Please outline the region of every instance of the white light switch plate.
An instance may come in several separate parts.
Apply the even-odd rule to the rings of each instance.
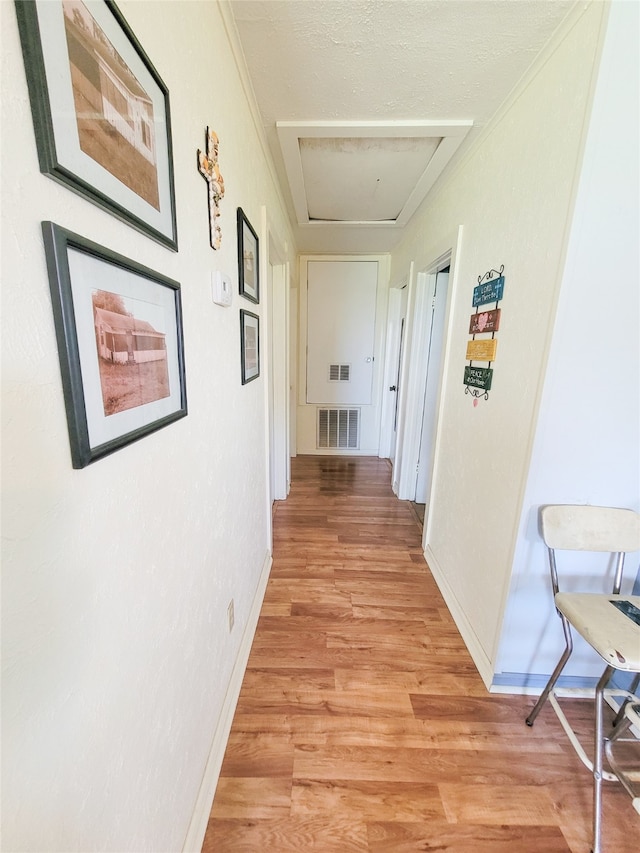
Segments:
[[[219,271],[214,271],[211,278],[212,296],[214,303],[227,307],[231,305],[232,301],[231,281],[231,277]]]

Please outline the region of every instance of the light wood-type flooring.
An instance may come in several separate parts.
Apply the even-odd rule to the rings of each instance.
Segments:
[[[202,853],[417,853],[421,851],[463,853],[589,853],[591,833],[591,777],[572,750],[550,706],[545,707],[531,730],[524,722],[534,698],[488,694],[423,558],[421,529],[410,503],[397,500],[391,491],[389,462],[375,458],[306,456],[293,459],[291,496],[275,508],[273,566],[229,739]],[[624,791],[611,783],[604,787],[604,853],[639,853],[640,821]],[[571,710],[588,739],[591,729],[590,703],[575,701]]]

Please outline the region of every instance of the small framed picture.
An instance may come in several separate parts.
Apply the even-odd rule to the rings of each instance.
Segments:
[[[166,277],[50,222],[43,222],[43,232],[67,418],[73,468],[81,468],[185,416],[187,412],[180,284]]]
[[[239,293],[254,303],[259,303],[259,243],[257,235],[241,208],[237,208],[238,250],[239,286]]]
[[[113,0],[16,0],[16,9],[41,171],[169,248],[177,251],[177,234],[169,102],[168,91]]]
[[[241,309],[240,314],[241,338],[241,376],[243,385],[257,378],[260,374],[259,331],[259,317],[251,312]]]

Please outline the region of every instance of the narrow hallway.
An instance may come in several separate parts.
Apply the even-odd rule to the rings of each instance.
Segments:
[[[276,504],[273,566],[233,723],[202,853],[350,853],[404,853],[431,850],[465,853],[587,853],[590,838],[591,779],[568,744],[550,707],[544,708],[533,730],[523,723],[532,698],[488,695],[423,558],[420,526],[409,502],[399,501],[391,492],[389,462],[378,458],[301,456],[292,460],[292,486],[288,501]],[[606,787],[603,837],[606,850],[632,853],[635,817],[626,793]],[[587,734],[591,725],[588,713],[580,710]]]

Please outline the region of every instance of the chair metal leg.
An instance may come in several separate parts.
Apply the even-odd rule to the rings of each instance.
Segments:
[[[603,693],[614,671],[614,667],[607,667],[597,684],[595,696],[595,730],[593,772],[594,785],[593,808],[593,832],[592,853],[602,853],[601,842],[602,798],[603,763],[603,750],[604,746],[603,737]]]
[[[565,639],[565,648],[563,653],[547,683],[530,714],[526,719],[526,724],[531,727],[534,723],[541,709],[557,681],[573,650],[573,642],[569,622],[563,614],[558,612],[562,622]]]
[[[625,717],[626,711],[626,707],[632,699],[628,697],[622,703],[618,712],[612,724],[614,730]],[[629,687],[629,693],[636,695],[638,692],[638,687],[640,683],[640,673],[636,673],[630,686]]]

